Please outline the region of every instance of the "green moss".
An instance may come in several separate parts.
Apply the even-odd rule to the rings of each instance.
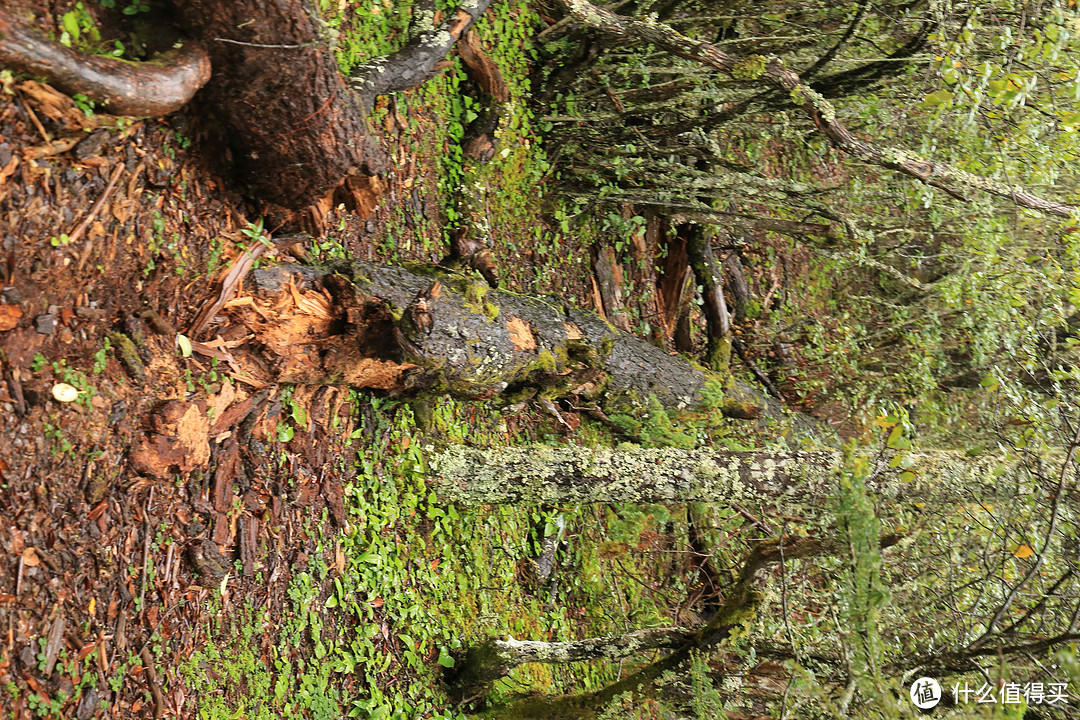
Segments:
[[[552,373],[557,372],[557,364],[555,356],[553,355],[551,351],[544,349],[538,356],[536,361],[533,366],[534,369],[547,371]]]
[[[127,334],[120,332],[109,332],[108,337],[113,344],[121,361],[133,377],[140,381],[146,379],[145,368],[139,354],[135,343]]]
[[[750,55],[734,65],[731,69],[730,73],[734,78],[741,79],[755,79],[761,76],[765,72],[766,64],[766,57],[759,55]]]
[[[489,287],[486,282],[462,279],[455,283],[457,289],[461,292],[464,306],[471,312],[485,315],[488,319],[493,321],[499,317],[500,311],[498,307],[487,299]]]

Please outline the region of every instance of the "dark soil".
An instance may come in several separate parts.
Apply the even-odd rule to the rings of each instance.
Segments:
[[[258,244],[243,232],[258,215],[209,161],[216,156],[210,132],[179,115],[163,121],[123,122],[103,116],[86,118],[70,100],[39,84],[17,82],[0,95],[0,280],[0,517],[0,706],[26,719],[40,698],[64,717],[190,716],[196,706],[178,681],[179,664],[206,640],[205,599],[220,593],[225,572],[229,594],[280,614],[291,572],[302,571],[317,546],[311,530],[329,518],[328,533],[345,523],[340,472],[328,471],[359,412],[344,388],[297,388],[291,401],[307,409],[309,430],[268,448],[282,410],[279,388],[220,382],[229,369],[215,360],[228,347],[215,343],[215,322],[193,338],[197,352],[182,358],[175,339],[218,294],[218,282],[244,249]],[[327,221],[352,257],[373,260],[384,211],[364,220],[327,208]],[[408,199],[430,212],[437,183],[422,176],[409,183]],[[142,656],[156,632],[156,673],[147,672],[130,658]],[[60,382],[80,390],[76,402],[59,402],[53,392]],[[308,245],[274,249],[281,259],[306,256]],[[97,674],[94,691],[73,692],[85,673]],[[392,188],[403,179],[391,172],[384,181]],[[334,432],[328,431],[332,414],[341,420]]]

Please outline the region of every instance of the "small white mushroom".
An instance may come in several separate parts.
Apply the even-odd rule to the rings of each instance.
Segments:
[[[51,392],[54,398],[58,401],[64,403],[69,403],[77,399],[79,393],[76,388],[69,384],[61,382],[54,385]]]

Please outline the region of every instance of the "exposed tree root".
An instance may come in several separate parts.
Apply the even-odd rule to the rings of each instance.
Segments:
[[[190,41],[148,63],[132,63],[109,57],[93,55],[77,51],[50,40],[18,19],[16,13],[5,10],[0,16],[0,66],[42,78],[66,94],[83,94],[104,112],[117,115],[156,116],[172,113],[190,101],[196,92],[209,80],[211,73],[210,59],[205,50]]]

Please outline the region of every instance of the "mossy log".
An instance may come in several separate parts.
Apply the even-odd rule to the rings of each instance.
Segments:
[[[549,399],[569,395],[612,412],[636,412],[653,396],[669,411],[706,412],[718,409],[734,417],[782,416],[785,411],[775,402],[763,413],[768,400],[755,390],[706,371],[681,356],[671,355],[560,299],[529,296],[491,289],[481,278],[450,273],[434,267],[408,269],[358,263],[337,273],[300,265],[280,265],[253,271],[255,296],[231,301],[227,324],[214,330],[225,339],[251,337],[246,342],[230,343],[230,352],[221,354],[239,380],[255,384],[278,382],[343,385],[405,395],[448,394],[469,399],[501,397],[510,404],[540,395]],[[812,435],[821,432],[813,421],[788,414],[800,435]]]

